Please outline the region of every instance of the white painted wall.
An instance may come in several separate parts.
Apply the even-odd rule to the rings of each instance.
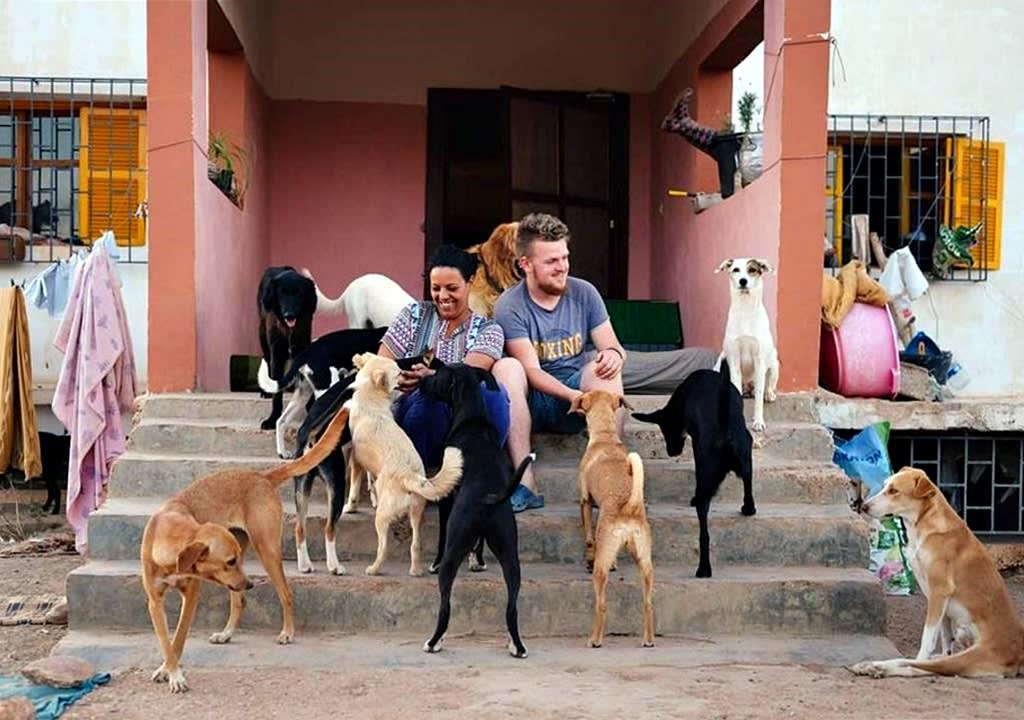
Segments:
[[[0,0],[0,75],[60,77],[97,77],[146,78],[146,0]]]
[[[956,356],[973,378],[964,395],[1024,394],[1024,311],[1024,189],[1024,101],[1016,75],[1024,65],[1024,3],[1015,0],[968,2],[957,0],[832,0],[832,27],[846,71],[846,81],[838,70],[830,88],[829,111],[835,113],[986,115],[991,119],[991,139],[1006,141],[1006,151],[1001,268],[981,284],[933,281],[930,293],[935,304],[924,298],[914,304],[919,327]]]
[[[0,0],[0,75],[45,77],[146,78],[146,0]],[[28,307],[34,385],[41,389],[37,394],[40,430],[60,432],[60,426],[48,408],[49,395],[58,378],[62,356],[51,344],[61,318],[50,318],[44,310]],[[118,266],[123,281],[122,294],[127,313],[140,384],[144,388],[147,380],[148,314],[148,264],[122,264]],[[27,283],[47,265],[38,263],[0,263],[0,286],[9,286],[10,281]]]

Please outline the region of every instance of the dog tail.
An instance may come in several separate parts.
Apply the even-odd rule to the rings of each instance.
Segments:
[[[643,463],[639,455],[635,452],[630,452],[627,457],[632,478],[632,485],[629,497],[624,507],[632,512],[638,512],[643,508],[644,500],[644,489],[645,479]]]
[[[532,462],[536,461],[536,454],[531,452],[525,457],[516,470],[508,484],[501,493],[494,493],[484,496],[483,500],[484,504],[491,505],[501,504],[510,498],[520,483],[523,475]]]
[[[316,312],[321,314],[334,316],[335,315],[341,315],[346,313],[346,307],[345,296],[348,289],[336,298],[332,299],[323,294],[318,285],[315,285],[315,289],[317,300]]]
[[[348,422],[349,410],[343,407],[341,411],[335,415],[318,441],[301,456],[264,474],[273,483],[280,484],[293,477],[308,473],[320,464],[336,447]]]
[[[449,446],[445,448],[442,467],[437,474],[430,478],[420,477],[419,482],[413,482],[407,479],[403,479],[403,484],[406,490],[417,494],[430,501],[438,501],[451,493],[461,480],[463,467],[463,454],[459,448]]]
[[[932,660],[912,661],[908,663],[911,667],[928,672],[945,676],[968,676],[981,673],[988,674],[998,674],[1004,670],[996,660],[991,650],[976,644],[965,650],[953,655]]]
[[[730,428],[729,419],[732,402],[732,382],[730,374],[730,368],[728,362],[723,355],[721,359],[719,371],[721,375],[720,395],[719,404],[719,427],[724,428]]]

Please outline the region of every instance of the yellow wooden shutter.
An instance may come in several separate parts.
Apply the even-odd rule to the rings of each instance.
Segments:
[[[843,168],[843,154],[840,146],[828,146],[825,197],[834,199],[833,210],[833,243],[836,256],[837,266],[842,266],[843,212],[843,189],[844,185]],[[829,162],[834,162],[834,173],[828,171]]]
[[[983,226],[978,234],[978,243],[972,250],[976,268],[994,270],[1000,268],[1001,256],[1002,219],[1005,155],[1005,143],[990,141],[987,148],[979,141],[966,138],[955,138],[954,142],[947,141],[947,155],[952,161],[952,166],[947,159],[947,185],[952,188],[952,193],[947,193],[944,205],[944,221],[950,227],[964,226],[969,227],[982,220]]]
[[[89,245],[107,230],[113,230],[118,246],[141,246],[145,244],[145,217],[134,217],[140,204],[146,199],[146,111],[104,108],[83,108],[80,112],[79,194],[79,235]]]

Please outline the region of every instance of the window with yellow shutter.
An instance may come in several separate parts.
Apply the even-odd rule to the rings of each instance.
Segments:
[[[147,199],[146,80],[135,80],[0,77],[0,229],[0,261],[12,258],[29,262],[49,262],[67,258],[76,246],[88,246],[107,230],[112,230],[122,250],[120,262],[147,262],[145,204]]]
[[[1001,256],[1002,200],[1005,144],[989,140],[989,118],[981,116],[828,115],[827,157],[825,183],[825,238],[831,241],[840,264],[853,258],[853,215],[868,216],[868,230],[879,237],[886,255],[907,246],[924,272],[932,271],[934,247],[942,227],[972,226],[981,221],[984,225],[972,253],[973,263],[962,263],[943,275],[943,280],[985,280],[989,271],[999,268]],[[873,251],[868,263],[876,264]]]

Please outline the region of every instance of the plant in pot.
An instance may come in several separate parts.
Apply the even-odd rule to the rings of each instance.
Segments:
[[[757,131],[751,131],[755,113],[757,109],[757,94],[748,91],[741,96],[737,105],[737,110],[743,135],[740,153],[740,167],[743,185],[747,185],[760,176],[763,170],[763,133],[758,125]]]
[[[247,176],[248,154],[246,150],[235,143],[224,133],[214,133],[210,139],[208,153],[208,177],[230,200],[242,208],[247,187]]]

